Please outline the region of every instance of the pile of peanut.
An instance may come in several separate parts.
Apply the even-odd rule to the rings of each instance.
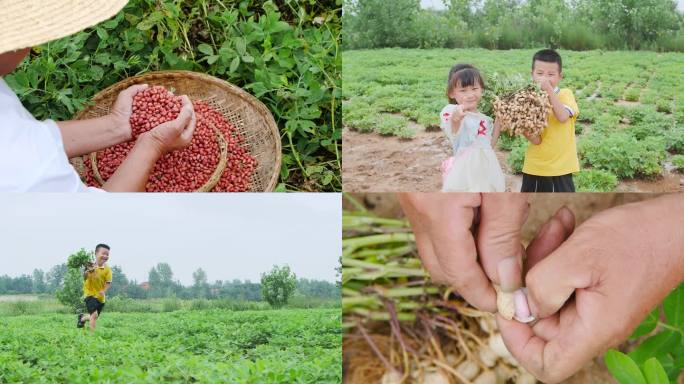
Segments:
[[[547,120],[551,105],[547,94],[534,85],[529,85],[519,90],[501,97],[496,96],[492,104],[497,121],[499,121],[503,130],[515,135],[539,136],[547,124]]]

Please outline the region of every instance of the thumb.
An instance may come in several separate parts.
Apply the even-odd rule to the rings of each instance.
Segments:
[[[502,285],[499,267],[499,263],[504,259],[513,258],[517,260],[517,264],[522,265],[524,251],[521,241],[521,232],[522,226],[526,220],[529,210],[528,198],[526,194],[512,193],[499,194],[485,193],[482,197],[482,203],[480,209],[480,223],[477,230],[477,247],[483,268],[490,280],[497,284]],[[510,266],[516,264],[511,262],[503,264]],[[517,273],[520,274],[520,268],[517,268]]]
[[[580,236],[573,235],[553,252],[530,269],[525,278],[528,294],[528,302],[532,315],[538,318],[547,317],[557,312],[573,294],[575,290],[592,286],[596,271],[584,261],[591,250],[583,246],[583,241]]]
[[[148,84],[137,84],[132,86],[131,86],[120,92],[120,96],[127,98],[131,98],[137,94],[137,93],[146,89],[149,87]]]
[[[183,139],[188,141],[192,139],[197,123],[197,118],[195,113],[194,110],[191,113],[191,117],[185,129],[182,133],[181,135]]]
[[[191,121],[194,114],[192,106],[187,96],[183,96],[183,103],[179,114],[176,119],[170,122],[173,124],[173,128],[180,134]]]

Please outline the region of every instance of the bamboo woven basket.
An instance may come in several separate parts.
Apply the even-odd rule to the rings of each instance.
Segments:
[[[257,166],[252,177],[250,188],[250,192],[273,191],[277,184],[281,162],[281,144],[279,130],[272,115],[265,105],[253,96],[240,88],[225,81],[209,75],[195,72],[179,71],[168,71],[150,72],[123,80],[97,93],[92,99],[93,105],[87,107],[75,116],[78,120],[94,118],[108,114],[118,94],[123,90],[135,84],[161,85],[178,95],[186,95],[192,100],[202,100],[221,113],[226,120],[234,126],[244,139],[244,145],[257,162]],[[72,163],[83,178],[85,172],[84,161],[92,161],[93,153],[82,157],[70,159]]]

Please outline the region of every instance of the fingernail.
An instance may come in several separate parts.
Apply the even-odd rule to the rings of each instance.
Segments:
[[[527,290],[524,288],[516,290],[513,294],[514,298],[515,312],[515,319],[520,322],[527,323],[533,321],[535,319],[532,315],[528,304],[527,295]]]
[[[497,270],[499,279],[499,284],[502,291],[507,292],[511,292],[520,287],[521,275],[521,269],[519,261],[516,257],[508,257],[500,261],[497,266]]]

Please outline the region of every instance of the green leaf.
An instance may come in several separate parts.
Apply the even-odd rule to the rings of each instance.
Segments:
[[[203,43],[204,44],[200,44],[197,48],[200,52],[205,54],[206,55],[213,55],[213,49],[210,45]]]
[[[145,31],[150,29],[155,25],[155,21],[150,19],[144,19],[146,20],[142,20],[137,26],[137,30],[138,29],[142,31]]]
[[[605,362],[610,372],[620,384],[646,384],[646,381],[637,364],[628,356],[616,350],[612,349],[605,354]]]
[[[630,357],[639,364],[643,364],[649,357],[656,357],[661,354],[669,352],[673,348],[680,342],[681,337],[678,332],[668,331],[664,331],[650,337],[643,342],[635,349],[629,353]]]
[[[682,283],[663,300],[663,307],[668,323],[684,331],[684,283]]]
[[[244,38],[242,37],[238,37],[234,39],[236,49],[239,55],[241,56],[245,55],[246,51],[246,42]]]
[[[105,29],[99,28],[96,31],[96,32],[98,36],[102,40],[106,40],[109,36],[108,32]]]
[[[239,57],[235,57],[231,62],[229,70],[232,73],[236,71],[240,63],[240,59]]]
[[[645,319],[641,322],[633,332],[630,338],[634,338],[642,336],[651,332],[656,326],[658,322],[658,319],[660,307],[657,307],[647,315]]]
[[[643,370],[646,380],[648,384],[668,384],[669,380],[666,373],[664,369],[660,363],[656,358],[649,358],[644,364]]]

